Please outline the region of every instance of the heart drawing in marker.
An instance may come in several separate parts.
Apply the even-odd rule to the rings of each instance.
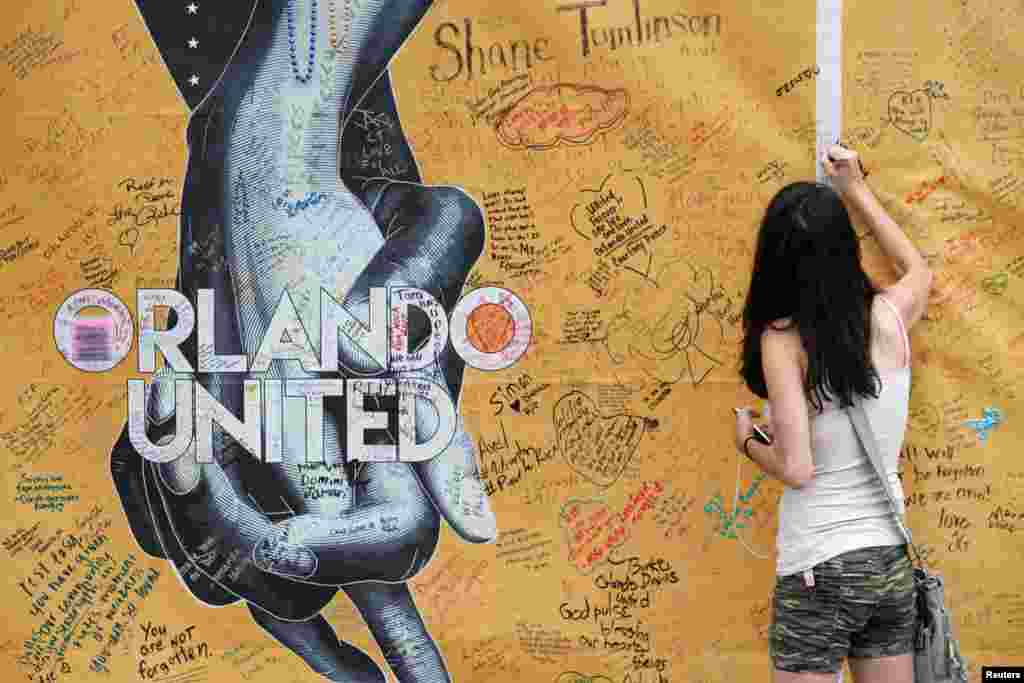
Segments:
[[[910,91],[896,91],[888,99],[888,111],[889,119],[895,128],[921,142],[927,138],[932,126],[932,101],[925,89]]]
[[[614,174],[607,175],[598,188],[581,188],[581,199],[570,211],[570,222],[577,234],[591,242],[591,248],[597,258],[647,279],[651,274],[654,249],[653,242],[666,239],[669,226],[652,216],[645,185],[641,177],[632,173]]]
[[[635,452],[648,426],[648,420],[643,417],[625,413],[608,416],[602,416],[592,398],[578,391],[572,391],[558,400],[553,409],[553,419],[560,451],[574,470],[593,483],[603,487],[609,486],[618,480]]]

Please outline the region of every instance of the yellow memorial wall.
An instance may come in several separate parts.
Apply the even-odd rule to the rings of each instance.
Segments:
[[[230,8],[205,0],[53,0],[9,5],[0,34],[0,308],[5,376],[0,393],[0,448],[4,454],[2,671],[27,681],[357,681],[346,665],[376,680],[613,683],[766,681],[780,482],[765,477],[733,447],[733,406],[758,405],[737,374],[742,311],[760,217],[771,196],[788,182],[815,178],[816,89],[832,93],[842,113],[842,141],[860,151],[874,192],[930,263],[936,277],[926,317],[912,332],[913,377],[909,425],[900,464],[910,526],[929,566],[942,574],[972,681],[984,665],[1024,665],[1024,468],[1018,452],[1024,285],[1024,51],[1024,6],[1017,0],[843,3],[840,83],[827,82],[816,55],[816,4],[809,2],[716,3],[693,0],[384,3],[364,0],[233,0]],[[409,286],[435,292],[443,313],[409,313],[421,299],[392,292],[388,333],[407,339],[421,317],[461,335],[465,358],[442,336],[432,376],[448,392],[462,463],[441,469],[403,461],[409,404],[353,371],[337,424],[321,435],[327,452],[391,453],[391,462],[271,465],[243,455],[228,462],[215,435],[216,463],[161,466],[126,449],[130,380],[154,380],[138,354],[143,332],[168,328],[165,300],[139,311],[139,290],[157,290],[215,289],[217,354],[230,330],[268,317],[287,289],[304,327],[318,350],[317,284],[341,301],[363,273],[375,287]],[[123,361],[98,372],[71,363],[58,310],[83,290],[106,291],[127,306],[131,346]],[[882,285],[896,277],[863,225],[867,271]],[[383,440],[359,450],[353,441],[368,432]],[[390,417],[372,418],[370,403],[389,406]],[[195,428],[210,430],[208,412],[198,409]]]

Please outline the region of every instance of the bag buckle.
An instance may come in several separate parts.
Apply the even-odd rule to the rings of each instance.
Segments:
[[[930,638],[930,627],[926,626],[920,626],[917,632],[916,645],[916,649],[920,651],[925,649]]]

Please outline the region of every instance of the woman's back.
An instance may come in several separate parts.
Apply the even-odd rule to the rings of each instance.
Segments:
[[[872,465],[858,440],[851,421],[835,400],[824,402],[821,411],[816,410],[808,399],[811,445],[814,463],[814,477],[801,489],[787,488],[780,502],[779,517],[777,575],[787,575],[802,571],[832,557],[858,548],[902,544],[903,538],[892,516],[888,500]],[[901,501],[902,491],[897,475],[899,454],[905,434],[910,382],[909,345],[900,314],[885,294],[874,297],[872,304],[871,357],[883,384],[878,397],[863,399],[877,437],[891,486]],[[806,373],[806,355],[800,360]]]
[[[909,365],[909,353],[908,326],[905,326],[894,301],[899,296],[898,285],[893,285],[874,297],[871,308],[871,359],[876,369],[882,374],[889,370],[904,368]],[[788,317],[774,322],[771,326],[779,331],[785,330],[787,334],[798,336],[796,328],[791,326]],[[801,371],[805,376],[807,371],[807,357],[805,351],[800,356]]]

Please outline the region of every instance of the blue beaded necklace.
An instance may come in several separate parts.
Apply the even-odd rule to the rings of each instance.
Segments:
[[[291,64],[294,74],[300,83],[308,83],[313,73],[315,61],[317,14],[317,0],[312,0],[311,8],[310,33],[308,62],[305,76],[300,75],[296,51],[296,43],[294,25],[294,0],[290,0],[288,4],[288,32]]]

